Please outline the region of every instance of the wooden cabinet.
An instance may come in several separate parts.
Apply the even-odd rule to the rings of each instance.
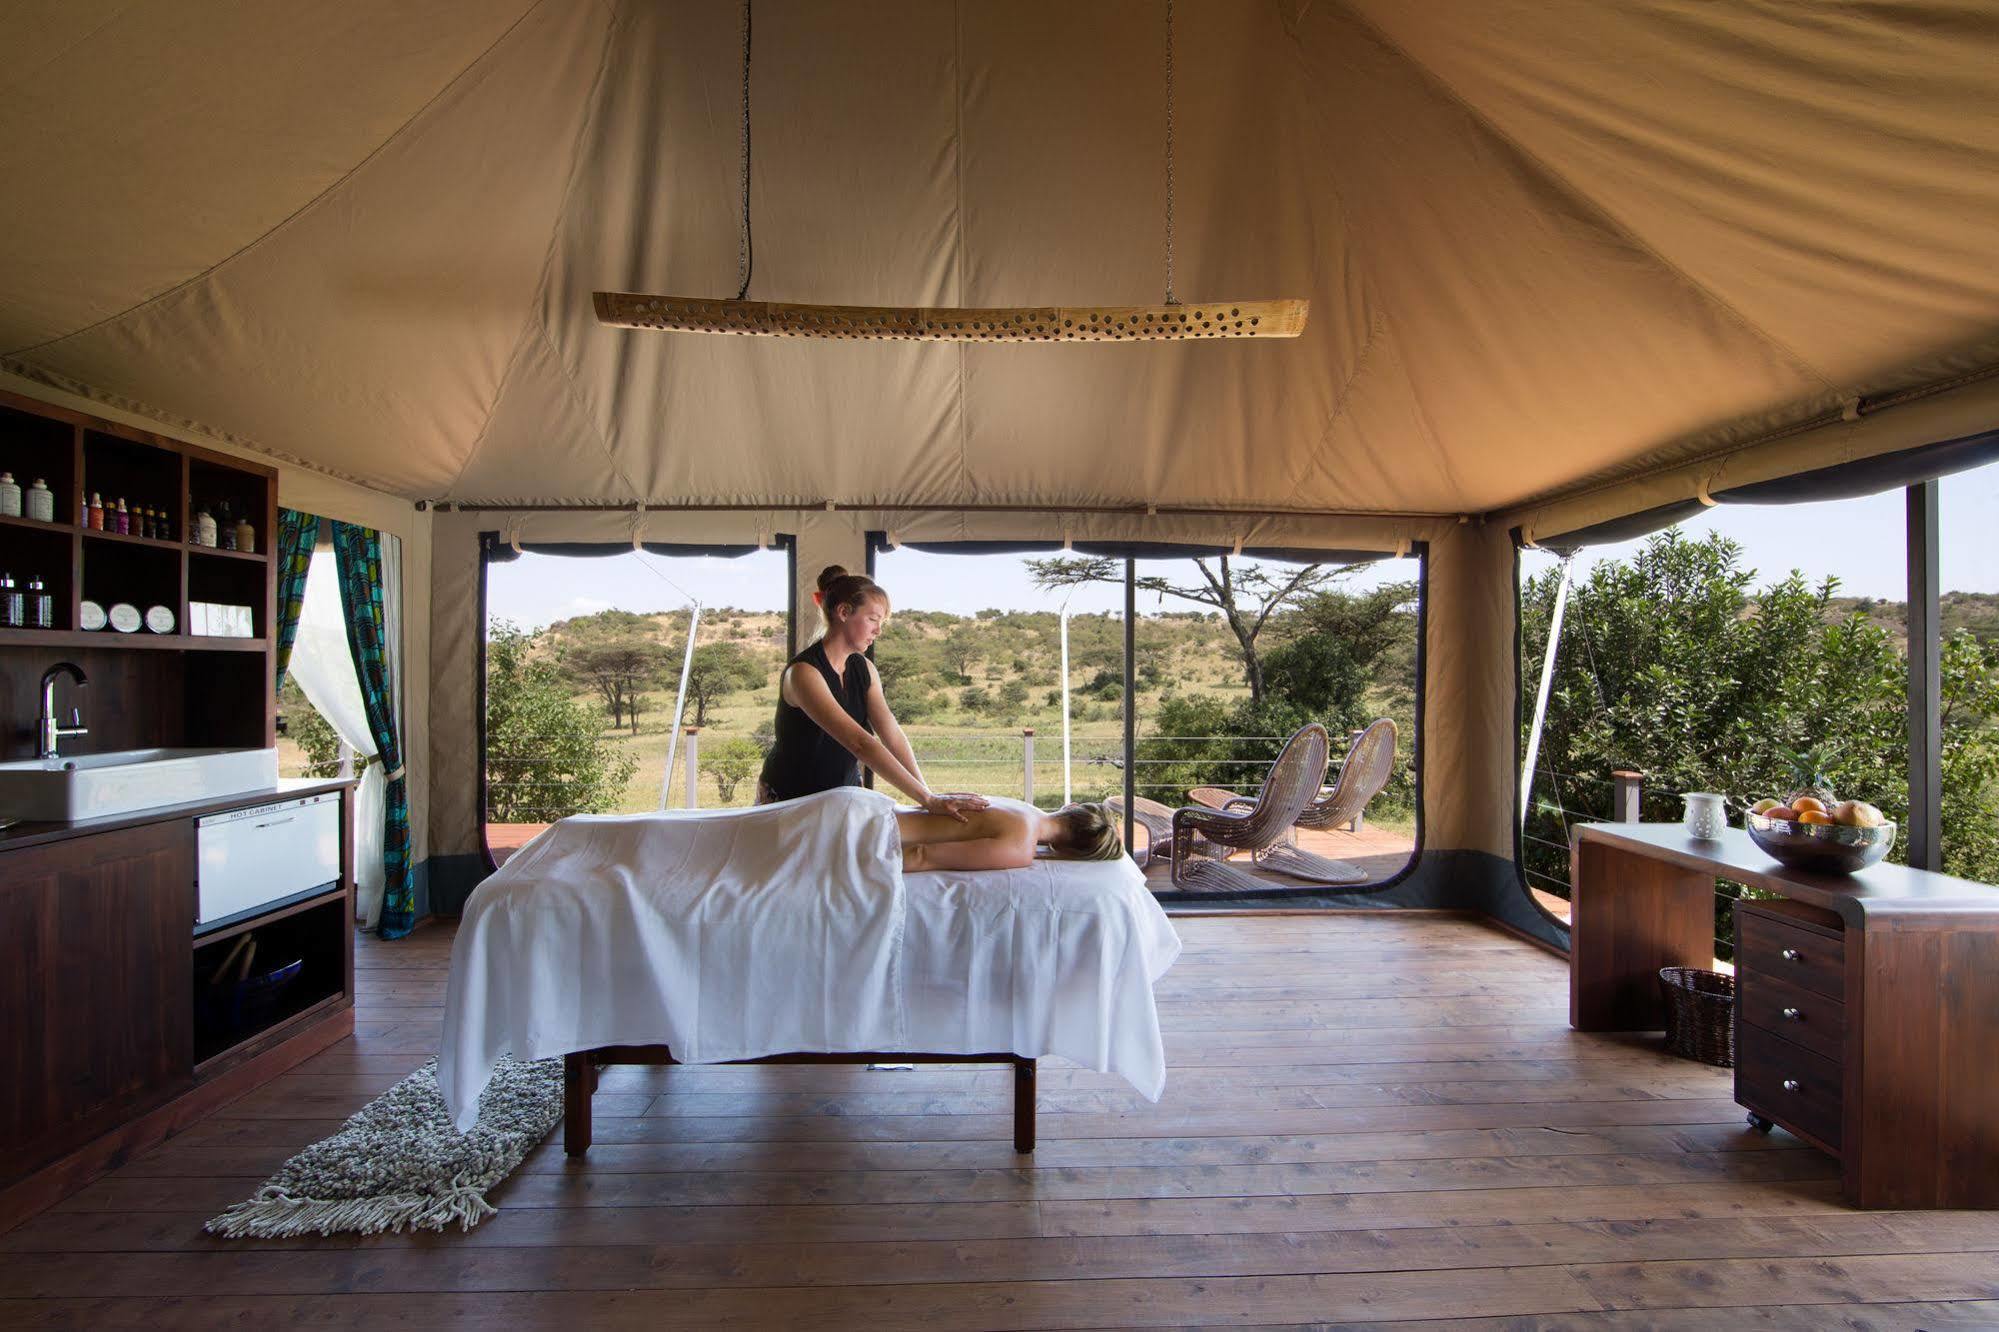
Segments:
[[[1656,971],[1665,966],[1711,967],[1715,879],[1724,878],[1780,895],[1781,900],[1738,902],[1736,1096],[1758,1119],[1784,1127],[1839,1158],[1846,1200],[1866,1208],[1999,1207],[1999,888],[1885,863],[1849,876],[1808,873],[1779,866],[1737,829],[1716,840],[1696,841],[1677,825],[1593,824],[1577,828],[1572,847],[1575,922],[1571,985],[1572,1024],[1588,1031],[1646,1030],[1662,1025]]]
[[[8,1177],[33,1170],[189,1087],[193,1078],[189,927],[193,912],[193,829],[190,821],[146,825],[52,844],[0,857],[0,1033],[4,1033],[4,1062],[0,1062],[0,1151]]]
[[[353,966],[352,782],[286,782],[283,789],[87,824],[26,825],[0,832],[0,1229],[52,1202],[110,1166],[348,1034],[352,1030]],[[342,854],[337,883],[196,937],[196,816],[329,789],[342,791]],[[256,977],[297,960],[283,987],[217,988],[223,961],[249,935],[261,946]],[[259,1002],[231,1002],[252,991]]]

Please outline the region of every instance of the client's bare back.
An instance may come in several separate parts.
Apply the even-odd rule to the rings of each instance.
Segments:
[[[897,810],[904,871],[951,869],[971,870],[1025,867],[1034,860],[1037,843],[1038,820],[1024,811],[996,806],[968,812],[965,821],[917,810]]]

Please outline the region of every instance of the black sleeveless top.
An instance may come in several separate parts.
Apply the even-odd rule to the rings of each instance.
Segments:
[[[761,784],[771,800],[793,799],[839,787],[863,785],[860,763],[855,756],[817,724],[807,712],[784,701],[780,685],[774,728],[774,742],[762,769]],[[871,682],[868,662],[862,652],[851,653],[842,674],[834,674],[821,642],[815,642],[792,659],[790,664],[807,664],[820,674],[839,706],[864,729],[873,732],[867,713],[867,697]]]

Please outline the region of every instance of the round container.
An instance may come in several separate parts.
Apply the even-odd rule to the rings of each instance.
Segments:
[[[142,617],[137,608],[129,603],[115,603],[108,610],[108,620],[111,627],[119,633],[134,633],[142,627]]]
[[[106,611],[102,605],[94,601],[86,599],[79,604],[79,623],[82,630],[89,631],[100,631],[106,626],[107,620]]]
[[[146,611],[144,617],[145,628],[157,634],[170,634],[174,632],[176,625],[175,613],[165,605],[152,605]]]
[[[1888,821],[1877,827],[1810,824],[1768,818],[1751,812],[1744,816],[1745,828],[1752,840],[1769,855],[1791,868],[1830,873],[1851,873],[1880,862],[1894,844],[1897,824]]]
[[[1683,793],[1682,799],[1685,803],[1683,823],[1689,836],[1698,840],[1719,840],[1726,825],[1725,799],[1721,794],[1706,792]]]

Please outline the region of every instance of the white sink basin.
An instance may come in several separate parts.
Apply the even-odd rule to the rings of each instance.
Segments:
[[[0,817],[30,821],[66,822],[115,815],[272,788],[277,782],[276,749],[151,748],[0,763]]]

